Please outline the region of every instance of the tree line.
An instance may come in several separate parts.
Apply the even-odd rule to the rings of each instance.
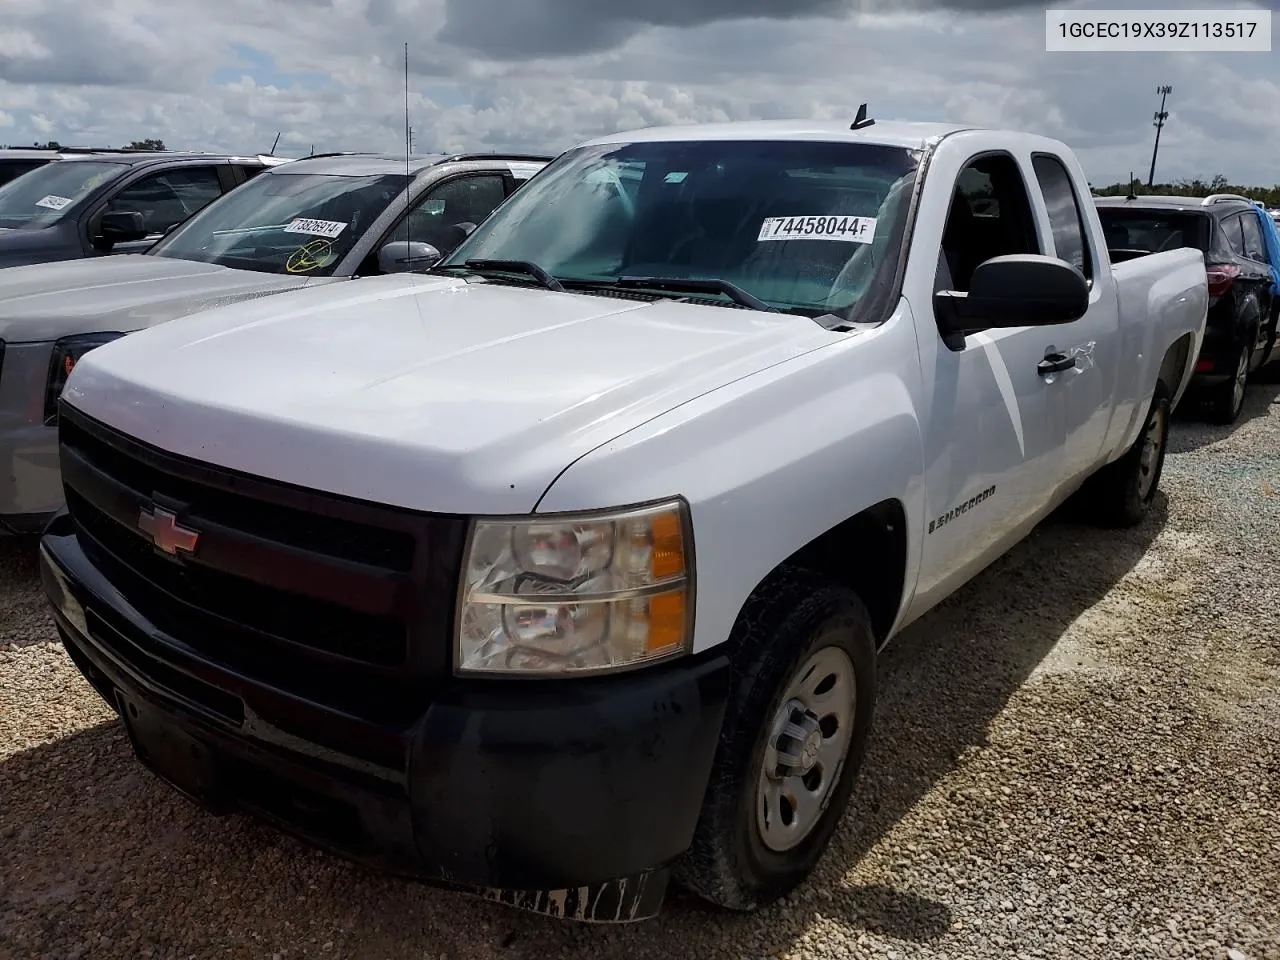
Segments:
[[[1268,187],[1242,185],[1229,183],[1226,177],[1219,174],[1206,181],[1200,178],[1185,179],[1169,183],[1158,183],[1149,188],[1140,180],[1136,178],[1129,183],[1119,182],[1103,187],[1090,186],[1095,195],[1104,196],[1143,195],[1204,197],[1213,194],[1226,193],[1242,195],[1262,203],[1270,208],[1280,207],[1280,184]]]
[[[136,140],[119,149],[145,152],[162,152],[168,150],[162,139],[148,138],[150,139]],[[43,143],[33,143],[30,148],[56,151],[68,148],[54,139]],[[5,145],[4,149],[24,149],[26,145]],[[105,149],[113,149],[109,147]]]

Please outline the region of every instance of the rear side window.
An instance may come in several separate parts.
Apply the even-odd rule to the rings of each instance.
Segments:
[[[1079,268],[1087,279],[1092,279],[1092,260],[1088,246],[1083,217],[1068,173],[1059,159],[1050,155],[1042,154],[1033,157],[1033,168],[1045,202],[1057,257]]]
[[[1238,214],[1222,220],[1222,228],[1225,239],[1232,252],[1239,256],[1245,256],[1245,248],[1242,224],[1242,217]]]

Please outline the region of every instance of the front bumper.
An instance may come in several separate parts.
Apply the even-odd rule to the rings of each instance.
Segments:
[[[702,657],[619,676],[597,679],[449,682],[417,720],[399,729],[369,731],[365,721],[310,704],[211,661],[146,621],[84,556],[66,513],[54,518],[40,544],[41,574],[63,642],[77,667],[125,721],[139,758],[155,773],[215,812],[248,810],[317,845],[370,865],[546,914],[587,921],[627,921],[647,918],[659,912],[672,865],[691,843],[719,735],[730,675],[725,657]],[[376,737],[383,756],[399,756],[399,765],[373,768],[331,747],[334,742],[368,742]]]

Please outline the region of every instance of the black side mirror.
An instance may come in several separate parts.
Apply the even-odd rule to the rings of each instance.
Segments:
[[[424,270],[439,261],[442,257],[441,252],[431,244],[419,241],[393,241],[384,245],[378,252],[377,261],[380,272],[386,274]]]
[[[947,334],[959,334],[989,328],[1056,325],[1076,321],[1087,312],[1089,301],[1089,285],[1082,272],[1074,266],[1056,258],[1040,255],[1021,254],[993,257],[975,268],[968,293],[941,290],[934,297],[935,311]]]
[[[144,239],[147,235],[144,215],[136,211],[110,211],[102,215],[99,226],[99,231],[103,240],[107,245]]]

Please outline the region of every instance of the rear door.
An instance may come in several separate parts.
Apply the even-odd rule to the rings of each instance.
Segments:
[[[1050,248],[1044,251],[1079,268],[1090,285],[1090,305],[1087,315],[1072,323],[1043,330],[1054,337],[1060,352],[1074,363],[1048,383],[1050,417],[1063,420],[1059,430],[1064,436],[1063,483],[1072,483],[1093,470],[1100,456],[1110,422],[1111,400],[1122,360],[1119,348],[1119,307],[1116,287],[1110,272],[1101,266],[1107,251],[1093,249],[1083,205],[1089,200],[1080,196],[1062,159],[1046,152],[1032,155],[1032,165],[1043,215],[1050,228]]]

